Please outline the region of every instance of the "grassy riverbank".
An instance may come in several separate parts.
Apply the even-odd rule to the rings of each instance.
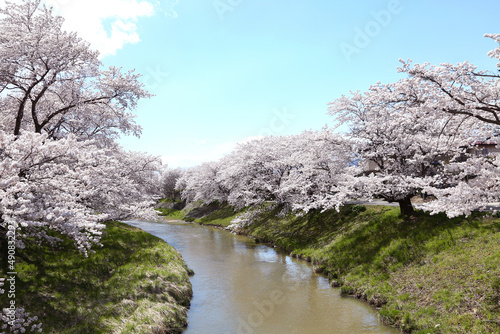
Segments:
[[[102,242],[103,247],[94,247],[95,252],[86,258],[76,251],[71,241],[65,240],[57,250],[29,243],[17,259],[16,305],[24,307],[31,316],[37,315],[45,333],[180,333],[187,324],[187,312],[192,294],[187,268],[179,253],[162,240],[134,227],[118,222],[108,222]],[[6,305],[6,295],[0,295],[2,305]]]
[[[500,333],[500,219],[477,214],[468,218],[447,219],[444,215],[430,216],[420,212],[417,217],[406,219],[400,217],[398,208],[379,206],[347,206],[340,211],[312,212],[301,217],[290,215],[281,218],[276,211],[262,213],[242,232],[286,250],[294,256],[310,260],[314,263],[317,271],[327,274],[334,285],[339,285],[343,294],[363,299],[380,308],[381,318],[387,323],[413,333]],[[194,220],[200,223],[226,227],[235,214],[226,209]]]

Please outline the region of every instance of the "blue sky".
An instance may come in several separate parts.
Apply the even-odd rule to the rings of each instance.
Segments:
[[[68,27],[79,32],[103,52],[102,63],[136,70],[144,75],[143,81],[155,97],[140,102],[136,111],[138,123],[144,128],[142,138],[123,138],[120,142],[127,149],[143,151],[162,156],[165,163],[172,167],[189,167],[204,161],[216,160],[235,147],[235,143],[261,135],[279,135],[296,134],[309,129],[319,129],[333,120],[327,114],[327,103],[352,90],[365,90],[377,81],[392,82],[402,77],[396,71],[400,58],[433,63],[470,61],[483,69],[495,69],[496,62],[487,57],[486,53],[495,47],[495,43],[482,34],[500,32],[500,2],[492,0],[471,2],[456,0],[431,1],[401,0],[381,1],[287,0],[170,0],[152,1],[130,0],[105,0],[93,4],[93,0],[48,0],[58,12],[69,20]]]

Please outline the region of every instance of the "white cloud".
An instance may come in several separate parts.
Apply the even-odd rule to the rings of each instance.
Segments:
[[[139,42],[140,38],[137,27],[137,23],[140,18],[145,18],[153,16],[157,10],[164,12],[165,16],[175,19],[178,15],[174,8],[178,4],[179,0],[42,0],[42,4],[46,5],[53,8],[55,14],[65,18],[64,28],[69,31],[76,31],[80,37],[91,43],[92,48],[99,51],[102,57],[114,54],[126,44],[133,44]],[[5,0],[0,0],[0,7],[5,7]],[[8,0],[14,3],[22,3],[22,0]]]
[[[139,18],[149,17],[155,14],[155,8],[152,2],[137,0],[43,0],[46,4],[53,7],[55,14],[63,16],[65,20],[64,28],[69,31],[76,31],[80,37],[88,41],[92,44],[92,48],[99,50],[102,57],[114,54],[126,44],[133,44],[139,42],[140,38],[137,29],[137,22]]]

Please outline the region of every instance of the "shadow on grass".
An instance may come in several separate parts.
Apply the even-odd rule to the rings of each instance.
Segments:
[[[215,202],[210,204],[205,208],[203,213],[202,218],[197,219],[196,221],[202,224],[211,224],[215,225],[228,226],[233,218],[234,218],[239,214],[245,211],[247,209],[238,210],[231,206],[226,202],[221,203]]]

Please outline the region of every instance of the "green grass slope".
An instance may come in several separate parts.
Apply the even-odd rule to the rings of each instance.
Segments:
[[[226,203],[213,202],[205,205],[197,202],[197,204],[182,210],[178,210],[166,208],[162,208],[156,209],[159,215],[163,217],[167,220],[181,220],[198,223],[202,225],[211,225],[218,226],[225,229],[231,222],[235,218],[242,212],[246,211],[246,209],[240,210],[235,210],[233,207]]]
[[[188,275],[189,271],[178,252],[162,240],[134,227],[118,222],[108,222],[102,241],[103,247],[94,247],[95,252],[85,258],[75,250],[73,244],[67,239],[56,249],[28,244],[17,261],[16,303],[32,316],[36,315],[42,323],[43,333],[180,333],[187,324],[187,312],[192,294],[192,290]],[[0,295],[1,304],[6,305],[6,295]]]

